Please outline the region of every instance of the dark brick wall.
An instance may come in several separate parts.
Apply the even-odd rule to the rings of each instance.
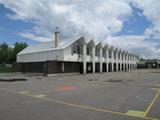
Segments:
[[[46,64],[47,62],[47,66],[46,70],[47,68],[46,73],[50,74],[53,73],[61,73],[62,71],[62,66],[61,62],[53,61],[47,61]]]
[[[82,69],[82,64],[78,62],[68,62],[64,61],[66,62],[60,61],[47,61],[47,72],[48,74],[55,73],[68,73],[79,72],[80,73]],[[64,72],[62,69],[62,64],[64,64]]]
[[[45,73],[46,67],[46,63],[44,62],[30,62],[28,63],[17,63],[16,66],[16,71],[19,72],[32,72],[41,73]]]
[[[64,72],[67,73],[76,72],[80,72],[80,69],[82,64],[78,62],[64,62]]]

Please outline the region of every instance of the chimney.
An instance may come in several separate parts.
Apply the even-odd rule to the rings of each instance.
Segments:
[[[55,34],[55,48],[57,48],[59,46],[60,42],[60,32],[56,31]]]

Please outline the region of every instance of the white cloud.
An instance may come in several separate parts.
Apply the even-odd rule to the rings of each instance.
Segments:
[[[158,43],[150,40],[151,38],[158,39],[160,38],[160,0],[99,0],[101,1],[95,0],[0,0],[0,3],[4,4],[6,8],[8,8],[15,12],[15,14],[8,14],[9,18],[15,20],[20,20],[24,21],[33,22],[35,25],[30,32],[22,31],[19,35],[23,37],[43,42],[45,41],[49,41],[53,35],[56,28],[58,26],[63,38],[71,37],[82,34],[88,37],[94,38],[97,40],[104,40],[117,46],[126,49],[133,50],[146,57],[160,58],[160,50],[157,46]],[[124,25],[124,23],[128,18],[128,17],[132,15],[133,10],[131,5],[140,9],[143,11],[143,14],[152,24],[145,30],[144,35],[140,36],[133,35],[131,36],[123,36],[113,37],[111,36],[120,31]]]
[[[147,17],[146,18],[150,21],[151,21],[152,25],[148,28],[146,28],[145,35],[152,36],[154,36],[154,38],[158,38],[159,40],[160,36],[160,0],[134,0],[135,2],[135,6],[138,7],[143,10],[143,15]]]
[[[103,0],[100,2],[96,0],[81,0],[77,1],[73,0],[39,0],[16,0],[18,1],[13,0],[7,1],[9,0],[0,0],[5,6],[15,12],[14,16],[10,14],[8,16],[12,19],[17,20],[15,19],[22,20],[33,22],[36,24],[34,28],[36,34],[39,34],[45,37],[49,37],[50,36],[54,33],[56,26],[58,26],[64,38],[65,37],[69,37],[80,34],[84,34],[91,37],[96,38],[100,40],[106,38],[108,34],[112,34],[117,32],[121,30],[123,26],[123,22],[126,18],[132,14],[132,10],[128,2],[121,0],[114,1],[112,0],[106,0],[108,1]]]
[[[113,37],[111,36],[107,38],[107,42],[113,45],[115,45],[122,49],[126,49],[130,51],[134,52],[142,57],[147,58],[160,58],[160,48],[156,47],[158,46],[158,43],[157,42],[153,42],[149,41],[146,40],[147,36],[139,36],[133,35],[135,36],[129,35],[131,36],[127,36]]]
[[[27,32],[23,32],[19,33],[16,33],[22,37],[27,38],[33,40],[42,42],[51,41],[52,39],[53,38],[49,38],[43,37],[38,35],[38,36],[34,34]]]

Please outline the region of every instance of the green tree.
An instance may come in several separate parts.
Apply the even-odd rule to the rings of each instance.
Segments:
[[[1,65],[3,63],[9,63],[10,59],[11,52],[12,50],[8,45],[7,43],[2,43],[4,44],[0,44],[0,61]]]
[[[16,57],[18,53],[28,46],[26,43],[24,43],[16,42],[14,45],[13,51],[12,54],[12,63],[16,62]]]
[[[16,42],[13,47],[8,47],[10,46],[6,43],[0,44],[0,64],[1,64],[11,63],[9,64],[14,63],[16,62],[16,58],[17,54],[25,48],[27,47],[27,44],[25,43]]]

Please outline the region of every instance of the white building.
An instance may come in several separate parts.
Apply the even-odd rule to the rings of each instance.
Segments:
[[[55,39],[54,41],[42,43],[38,45],[33,45],[29,46],[20,52],[17,56],[18,69],[22,72],[40,72],[49,74],[50,73],[71,73],[75,72],[84,73],[107,72],[120,71],[126,71],[130,70],[137,69],[137,64],[138,60],[136,55],[134,54],[121,49],[115,48],[112,46],[110,46],[101,42],[96,42],[93,40],[88,41],[83,37],[72,38],[69,40],[64,40],[60,41],[60,36],[59,32],[55,32]]]

